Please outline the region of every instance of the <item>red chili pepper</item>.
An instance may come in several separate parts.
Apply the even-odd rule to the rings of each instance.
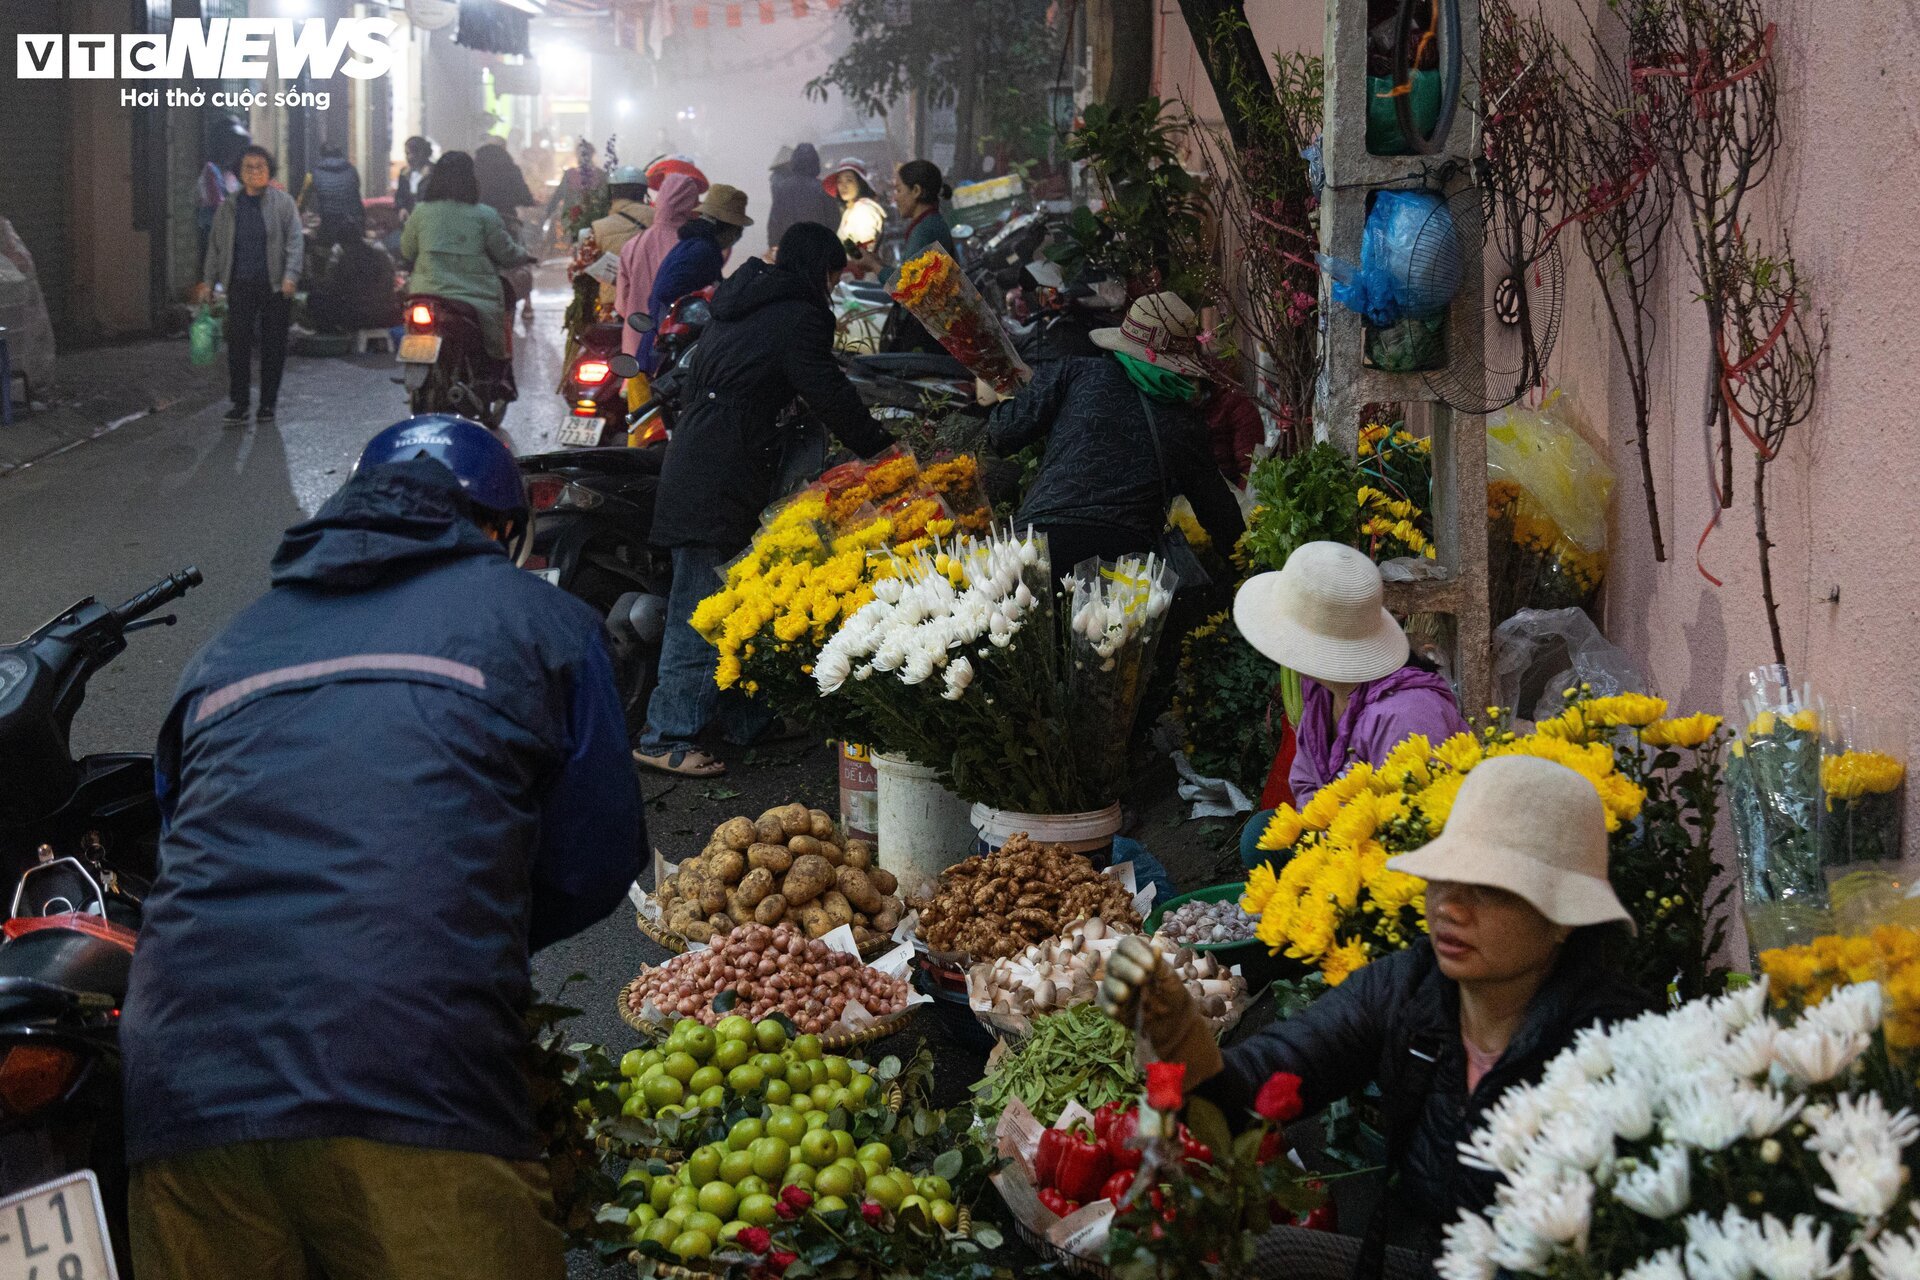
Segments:
[[[1189,1163],[1208,1165],[1213,1164],[1213,1154],[1211,1148],[1194,1137],[1183,1123],[1178,1129],[1178,1137],[1182,1147],[1183,1159]]]
[[[1070,1200],[1086,1203],[1099,1195],[1101,1187],[1113,1171],[1112,1163],[1105,1148],[1088,1128],[1077,1128],[1069,1135],[1067,1148],[1061,1155],[1054,1183]]]
[[[1116,1119],[1106,1135],[1106,1150],[1113,1169],[1131,1171],[1137,1169],[1142,1162],[1143,1153],[1140,1149],[1127,1145],[1138,1135],[1139,1121],[1138,1108],[1132,1108]]]
[[[1056,1188],[1048,1187],[1041,1190],[1038,1197],[1041,1203],[1052,1212],[1063,1217],[1069,1215],[1080,1207],[1078,1203],[1068,1198]]]
[[[1094,1131],[1097,1137],[1104,1141],[1119,1118],[1131,1111],[1137,1111],[1137,1108],[1125,1108],[1118,1102],[1109,1102],[1100,1106],[1094,1113]]]
[[[1111,1174],[1101,1189],[1101,1196],[1117,1206],[1121,1205],[1136,1175],[1133,1171],[1121,1170]]]
[[[1061,1158],[1067,1149],[1070,1135],[1064,1129],[1048,1128],[1040,1136],[1035,1162],[1035,1180],[1038,1186],[1044,1188],[1056,1186]]]

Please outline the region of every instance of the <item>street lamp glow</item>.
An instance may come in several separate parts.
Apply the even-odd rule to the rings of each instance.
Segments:
[[[630,115],[634,105],[632,99],[622,97],[617,104],[617,114],[621,117],[626,117]]]

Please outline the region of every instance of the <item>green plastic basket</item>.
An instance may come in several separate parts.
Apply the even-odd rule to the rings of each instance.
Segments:
[[[1303,976],[1307,969],[1298,961],[1270,954],[1266,946],[1256,939],[1250,938],[1241,941],[1197,944],[1190,950],[1212,955],[1223,966],[1239,966],[1253,996],[1257,999],[1274,979],[1282,977],[1293,979]],[[1157,932],[1164,914],[1189,901],[1214,902],[1239,898],[1246,888],[1243,881],[1205,888],[1172,898],[1151,911],[1143,927],[1148,934]]]

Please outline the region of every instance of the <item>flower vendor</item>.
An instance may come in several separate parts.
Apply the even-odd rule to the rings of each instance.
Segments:
[[[1438,673],[1410,658],[1410,644],[1400,625],[1384,607],[1384,587],[1379,570],[1366,554],[1336,542],[1311,542],[1296,548],[1280,571],[1256,575],[1243,584],[1235,598],[1234,622],[1248,642],[1268,659],[1303,675],[1304,704],[1290,779],[1295,804],[1305,806],[1314,794],[1358,762],[1380,766],[1395,746],[1416,734],[1438,743],[1467,730],[1450,685]]]
[[[1040,469],[1014,521],[1021,531],[1031,526],[1047,536],[1056,577],[1091,557],[1113,560],[1153,551],[1174,496],[1183,493],[1216,547],[1232,547],[1245,526],[1237,502],[1212,459],[1205,428],[1196,411],[1204,372],[1192,353],[1198,321],[1176,294],[1162,292],[1135,301],[1121,327],[1096,330],[1091,339],[1113,355],[1046,362],[1017,396],[994,407],[988,438],[994,451],[1008,457],[1044,438],[1048,442]]]
[[[1462,1164],[1457,1149],[1506,1090],[1530,1081],[1587,1026],[1637,1015],[1648,1006],[1643,996],[1622,982],[1612,958],[1632,921],[1608,881],[1608,836],[1604,804],[1590,780],[1560,764],[1527,755],[1489,759],[1466,776],[1443,834],[1420,849],[1391,860],[1392,869],[1424,878],[1429,939],[1367,965],[1301,1013],[1222,1053],[1185,989],[1149,943],[1130,937],[1113,953],[1100,994],[1101,1005],[1125,1024],[1140,1026],[1159,1058],[1186,1064],[1188,1081],[1233,1121],[1251,1114],[1260,1085],[1278,1071],[1298,1075],[1309,1112],[1376,1083],[1382,1092],[1390,1187],[1387,1208],[1367,1238],[1376,1246],[1390,1228],[1399,1242],[1431,1258],[1438,1250],[1441,1230],[1462,1211],[1491,1203],[1497,1177]]]

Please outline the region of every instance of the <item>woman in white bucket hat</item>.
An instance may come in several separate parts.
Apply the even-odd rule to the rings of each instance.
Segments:
[[[1296,806],[1304,806],[1316,792],[1359,761],[1377,765],[1408,736],[1423,734],[1436,744],[1467,729],[1450,686],[1436,673],[1411,660],[1407,635],[1384,606],[1382,578],[1372,560],[1354,548],[1333,542],[1311,542],[1296,549],[1280,571],[1255,575],[1239,588],[1233,618],[1244,639],[1267,658],[1306,677],[1303,714],[1296,728],[1296,752],[1289,777]]]
[[[1304,1010],[1222,1053],[1179,979],[1154,949],[1138,938],[1125,939],[1110,959],[1099,995],[1102,1006],[1125,1024],[1141,1026],[1157,1057],[1186,1064],[1186,1088],[1210,1100],[1236,1125],[1252,1110],[1261,1087],[1276,1071],[1295,1074],[1308,1114],[1378,1083],[1385,1112],[1389,1192],[1375,1225],[1409,1247],[1387,1252],[1386,1276],[1424,1276],[1445,1224],[1492,1201],[1499,1176],[1462,1165],[1456,1150],[1508,1088],[1532,1079],[1587,1026],[1629,1018],[1649,1008],[1646,994],[1624,984],[1615,956],[1632,921],[1609,883],[1605,810],[1590,780],[1564,766],[1532,756],[1490,758],[1467,774],[1442,835],[1425,847],[1390,860],[1391,868],[1426,878],[1426,914],[1432,937],[1366,965]],[[1345,1277],[1361,1242],[1349,1238],[1344,1259],[1325,1258],[1328,1242],[1296,1239],[1280,1228],[1264,1239],[1250,1274]],[[1325,1272],[1312,1262],[1339,1264]]]

